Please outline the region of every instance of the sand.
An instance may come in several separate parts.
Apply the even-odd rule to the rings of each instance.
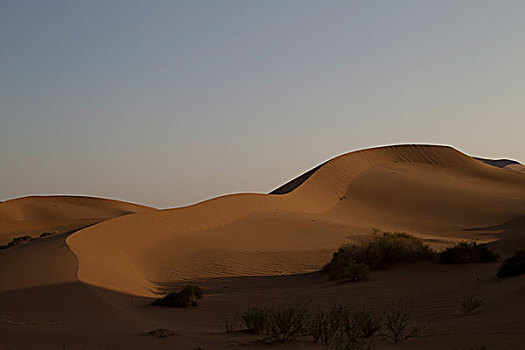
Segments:
[[[223,313],[244,307],[253,302],[276,302],[290,296],[300,300],[311,300],[314,307],[338,301],[352,307],[366,306],[379,309],[401,298],[412,304],[418,321],[428,324],[433,333],[430,337],[409,340],[400,348],[415,349],[465,349],[486,344],[491,349],[517,349],[525,339],[525,309],[521,301],[525,278],[517,277],[500,283],[494,278],[498,263],[457,266],[426,264],[399,266],[387,271],[373,273],[369,281],[344,284],[329,282],[317,272],[341,244],[357,239],[374,227],[405,232],[421,237],[435,249],[466,238],[489,243],[504,256],[514,249],[525,248],[525,173],[515,170],[520,164],[509,164],[503,167],[480,161],[449,147],[417,145],[402,145],[363,150],[342,155],[327,162],[269,194],[239,194],[220,197],[188,207],[160,210],[106,200],[64,197],[26,198],[0,203],[1,237],[21,233],[24,227],[33,227],[33,235],[54,226],[58,234],[35,240],[25,245],[0,251],[1,292],[0,348],[30,348],[36,344],[44,349],[75,348],[145,349],[154,348],[187,349],[268,348],[250,335],[223,335],[217,321]],[[148,306],[150,300],[164,291],[191,280],[204,287],[205,296],[200,309],[161,309]],[[484,294],[488,304],[475,315],[461,317],[456,309],[460,300],[473,292]],[[151,328],[169,328],[178,331],[176,336],[161,339],[140,335]],[[319,348],[314,343],[293,343],[290,347]],[[379,343],[379,348],[391,348],[388,344]]]
[[[76,230],[108,219],[141,211],[154,211],[155,209],[139,205],[113,200],[92,197],[72,196],[31,196],[0,202],[0,245],[10,242],[14,237],[25,236],[37,237],[44,233],[53,234],[62,233]]]

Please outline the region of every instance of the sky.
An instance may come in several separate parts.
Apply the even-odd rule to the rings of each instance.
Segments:
[[[353,150],[389,144],[422,143],[450,145],[470,155],[525,161],[524,132],[525,126],[525,1],[424,1],[372,1],[246,0],[230,1],[76,0],[52,1],[0,0],[0,200],[35,194],[77,194],[119,199],[164,208],[186,205],[223,194],[242,192],[267,192],[328,159]]]

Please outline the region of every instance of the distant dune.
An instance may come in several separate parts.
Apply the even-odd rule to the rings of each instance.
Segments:
[[[134,204],[113,200],[90,197],[74,196],[31,196],[0,202],[0,244],[5,244],[15,237],[26,235],[37,237],[43,233],[56,234],[78,229],[110,218],[142,211],[150,211],[154,209]]]
[[[508,169],[521,172],[525,172],[525,166],[521,164],[510,164],[506,166],[503,168]]]

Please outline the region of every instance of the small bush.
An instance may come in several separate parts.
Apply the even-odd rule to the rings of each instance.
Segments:
[[[268,321],[269,315],[271,310],[267,307],[259,305],[250,306],[250,307],[240,315],[240,319],[245,327],[245,329],[254,334],[262,334],[265,330]]]
[[[477,244],[475,241],[463,241],[447,248],[443,251],[439,253],[439,263],[452,264],[477,263],[485,263],[498,261],[498,255],[486,245]]]
[[[370,345],[365,348],[365,343],[363,339],[358,337],[352,337],[354,336],[349,337],[344,334],[340,334],[335,342],[331,344],[328,348],[332,350],[361,350],[365,349],[369,350],[374,348]]]
[[[219,319],[218,322],[221,329],[226,333],[233,333],[237,331],[239,327],[240,320],[238,314],[231,314],[227,312],[228,313],[224,313]]]
[[[391,340],[394,344],[398,344],[410,338],[421,336],[423,335],[423,327],[416,327],[411,320],[411,312],[410,307],[400,302],[398,303],[392,303],[391,307],[384,312],[384,322],[385,336]]]
[[[342,332],[337,333],[334,341],[331,345],[330,348],[334,350],[361,350],[365,345],[365,341],[361,336],[361,332],[351,319],[347,319],[344,328]],[[373,349],[372,344],[368,345],[367,349]]]
[[[370,338],[376,334],[381,331],[382,325],[382,317],[378,314],[366,309],[364,309],[354,313],[352,319],[353,326],[359,331],[360,337],[365,338]]]
[[[270,309],[268,316],[267,322],[264,328],[264,334],[266,335],[266,339],[275,342],[286,342],[300,335],[307,333],[308,328],[309,316],[308,305],[290,301],[283,304],[281,304]]]
[[[176,307],[199,306],[199,301],[203,296],[202,291],[200,287],[195,285],[187,285],[182,287],[180,291],[176,292],[169,292],[165,297],[155,299],[152,303],[152,305],[170,307]]]
[[[394,233],[386,232],[381,233],[377,230],[374,230],[374,234],[361,242],[343,245],[338,251],[334,253],[331,261],[320,270],[333,280],[341,280],[343,279],[355,281],[366,278],[367,273],[371,270],[380,270],[385,269],[395,264],[402,263],[417,262],[425,260],[433,260],[436,254],[420,239],[409,235],[405,233],[395,232]]]
[[[357,281],[367,279],[370,268],[367,264],[357,263],[353,261],[339,258],[334,260],[329,266],[330,267],[326,268],[328,277],[331,280],[338,280]]]
[[[177,333],[174,331],[170,329],[166,329],[159,328],[146,332],[142,333],[145,335],[156,337],[158,338],[162,338],[170,336],[175,336]]]
[[[0,249],[5,249],[13,247],[20,245],[29,243],[29,242],[34,239],[30,236],[19,236],[21,237],[16,237],[11,240],[7,245],[4,245],[0,246]]]
[[[525,249],[520,251],[514,251],[514,255],[504,260],[503,264],[498,268],[497,277],[499,278],[510,277],[525,274]]]
[[[315,342],[321,341],[325,346],[333,342],[338,333],[342,332],[347,324],[351,313],[343,306],[339,305],[333,305],[327,312],[320,310],[310,321],[308,327],[308,332],[313,338]]]
[[[485,301],[485,299],[476,294],[473,294],[461,301],[461,309],[464,315],[466,315],[470,314],[475,310],[484,305]]]

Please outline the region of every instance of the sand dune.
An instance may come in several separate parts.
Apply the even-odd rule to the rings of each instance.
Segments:
[[[67,232],[111,218],[137,212],[155,210],[144,206],[112,200],[91,197],[71,196],[31,196],[0,202],[0,244],[5,244],[15,237],[27,235],[37,237],[45,232],[54,234]]]
[[[449,147],[407,145],[379,148],[355,152],[338,157],[324,164],[292,190],[280,195],[242,194],[216,198],[190,207],[134,214],[110,220],[82,230],[68,237],[67,243],[79,260],[78,278],[86,283],[129,294],[151,296],[164,284],[180,280],[210,277],[269,275],[300,273],[316,270],[340,244],[368,231],[372,227],[410,232],[436,244],[444,244],[453,240],[475,238],[485,241],[497,240],[502,232],[466,231],[472,228],[504,223],[525,213],[525,176],[484,164]]]
[[[191,349],[196,348],[229,349],[233,347],[266,349],[268,345],[253,342],[252,335],[221,335],[216,319],[251,303],[280,301],[287,296],[313,302],[313,306],[327,306],[336,301],[358,308],[365,306],[380,310],[394,300],[407,299],[415,306],[419,320],[432,326],[432,338],[413,339],[401,347],[408,349],[466,349],[485,344],[492,348],[518,349],[525,340],[524,307],[520,300],[525,280],[522,276],[499,284],[494,277],[498,263],[451,266],[436,264],[409,265],[375,273],[369,282],[344,284],[334,283],[317,274],[302,274],[318,270],[339,245],[369,232],[371,227],[409,232],[438,247],[460,239],[474,239],[489,243],[502,254],[525,246],[525,173],[508,169],[520,164],[486,164],[449,147],[406,145],[376,148],[349,153],[330,160],[267,194],[239,194],[220,197],[187,207],[159,210],[116,201],[81,197],[29,197],[0,203],[0,238],[29,233],[36,235],[51,230],[62,232],[16,247],[0,250],[0,332],[0,348],[27,349],[89,348],[120,349]],[[158,293],[186,281],[196,281],[206,290],[201,309],[165,310],[145,306]],[[474,291],[488,297],[485,311],[468,318],[458,317],[455,304]],[[176,329],[178,335],[161,341],[140,334],[156,327]],[[392,348],[386,343],[379,343],[379,349]],[[286,348],[302,348],[297,343]],[[309,342],[308,348],[321,348]],[[92,225],[72,233],[84,225]]]
[[[507,159],[488,159],[476,157],[474,158],[486,164],[494,166],[500,168],[517,171],[521,172],[525,172],[525,166],[516,161]]]
[[[507,169],[521,172],[525,172],[525,166],[521,164],[512,164],[505,166],[505,169]]]

